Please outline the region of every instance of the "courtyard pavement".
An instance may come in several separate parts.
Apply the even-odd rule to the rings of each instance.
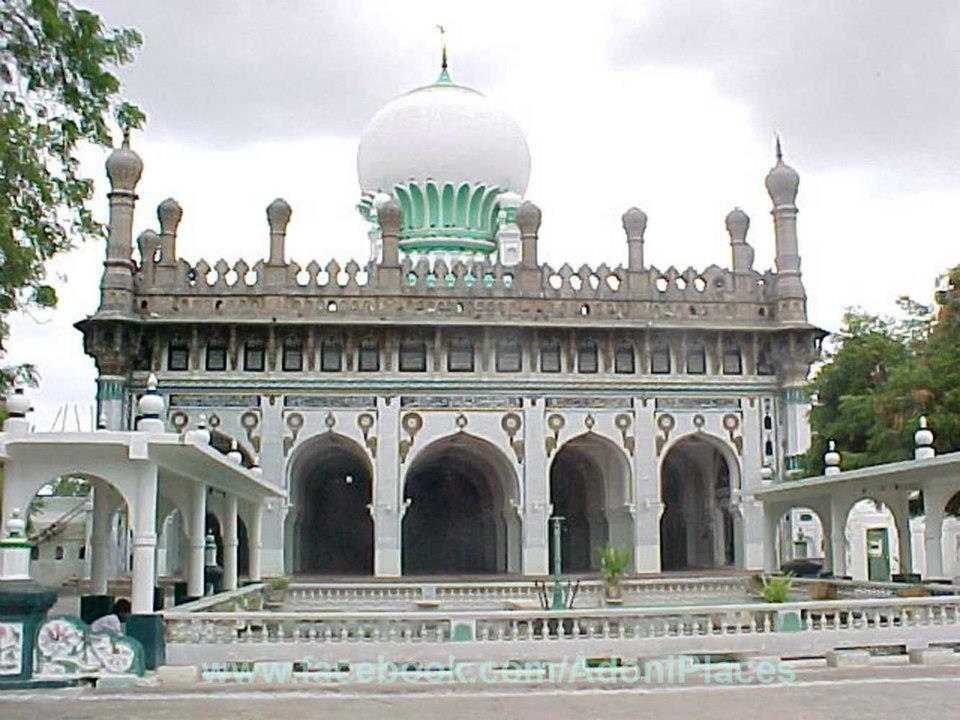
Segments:
[[[800,664],[796,668],[796,680],[789,684],[724,686],[696,680],[683,685],[586,686],[566,687],[455,687],[393,686],[381,689],[260,687],[215,685],[172,687],[144,687],[130,690],[74,689],[57,691],[0,693],[0,718],[7,720],[61,719],[70,720],[185,720],[192,718],[243,720],[304,720],[308,718],[430,719],[435,718],[479,719],[548,718],[552,720],[700,719],[853,720],[894,720],[952,717],[960,703],[960,666],[930,667],[896,665],[839,670]]]

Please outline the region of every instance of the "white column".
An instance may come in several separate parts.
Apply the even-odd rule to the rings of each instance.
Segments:
[[[764,549],[765,533],[765,517],[762,503],[751,496],[743,496],[739,506],[742,519],[743,529],[742,535],[743,541],[743,557],[744,569],[755,570],[763,568],[765,555]]]
[[[903,574],[913,573],[912,564],[912,541],[910,525],[909,498],[909,491],[903,491],[887,498],[887,503],[894,518],[898,538],[899,572]]]
[[[633,518],[634,571],[638,573],[658,573],[661,569],[660,538],[660,522],[665,506],[656,498],[648,498],[641,501],[632,512]]]
[[[155,581],[156,518],[157,472],[156,466],[148,466],[140,476],[136,508],[129,509],[135,518],[134,537],[132,595],[132,614],[150,614],[154,612],[153,604]]]
[[[204,559],[205,537],[206,502],[207,490],[205,484],[199,483],[192,487],[191,516],[188,531],[189,531],[190,553],[188,561],[188,595],[195,598],[204,596]]]
[[[833,497],[830,502],[830,543],[829,548],[832,571],[836,577],[847,575],[846,556],[846,531],[847,517],[850,505],[845,499]]]
[[[942,530],[944,513],[941,507],[927,509],[924,520],[924,542],[926,565],[926,574],[924,580],[931,578],[941,578],[943,573]]]
[[[529,576],[547,575],[549,571],[548,520],[551,513],[548,462],[545,445],[546,431],[544,415],[544,401],[541,397],[523,408],[524,460],[523,464],[524,486],[524,495],[522,499],[522,523],[521,527],[522,547],[522,573]]]
[[[223,537],[224,555],[223,589],[227,591],[236,590],[238,585],[238,575],[237,552],[238,547],[237,516],[237,499],[235,495],[227,494],[225,501]]]
[[[109,488],[103,482],[97,482],[94,491],[94,499],[91,548],[91,574],[92,594],[99,595],[107,594],[109,574],[109,561],[110,515],[112,508]]]
[[[249,562],[249,580],[252,582],[259,582],[262,578],[262,550],[263,546],[262,537],[262,525],[263,505],[258,502],[253,509],[251,517],[251,524],[248,530]]]
[[[401,576],[403,498],[400,484],[401,470],[399,466],[400,397],[384,398],[377,398],[377,416],[378,449],[374,465],[373,500],[369,507],[374,527],[374,574],[379,577],[397,577]]]

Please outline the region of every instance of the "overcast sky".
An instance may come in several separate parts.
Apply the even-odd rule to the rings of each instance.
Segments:
[[[752,218],[750,234],[761,272],[773,263],[773,233],[763,179],[772,162],[774,132],[781,133],[786,160],[801,174],[799,236],[811,321],[835,330],[847,305],[888,313],[901,293],[929,303],[936,276],[960,260],[956,213],[960,189],[960,6],[956,1],[718,1],[523,3],[384,2],[189,0],[154,2],[82,0],[110,23],[138,27],[145,39],[136,63],[122,73],[125,94],[144,108],[149,122],[132,140],[145,162],[134,234],[156,225],[155,205],[171,195],[185,208],[177,249],[187,259],[256,261],[267,253],[266,204],[279,195],[292,204],[287,253],[299,262],[369,258],[364,226],[357,214],[356,144],[365,121],[389,98],[435,79],[440,59],[436,23],[447,25],[452,77],[489,95],[517,119],[532,150],[532,175],[527,197],[542,207],[541,260],[557,264],[626,262],[620,213],[633,204],[648,212],[646,261],[661,268],[730,264],[724,214],[739,204]],[[14,319],[8,362],[33,361],[43,377],[35,400],[37,429],[48,429],[61,405],[70,402],[88,425],[96,372],[72,323],[96,310],[103,244],[83,246],[52,265],[62,300],[58,310]],[[85,165],[98,182],[97,211],[106,220],[105,152],[87,152]]]

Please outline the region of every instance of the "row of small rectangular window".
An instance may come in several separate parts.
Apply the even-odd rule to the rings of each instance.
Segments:
[[[30,560],[40,560],[40,549],[39,545],[33,544],[30,549]],[[65,553],[64,548],[61,544],[55,547],[54,560],[65,560]],[[77,560],[85,560],[86,548],[85,544],[78,547],[77,556]]]
[[[399,371],[404,372],[425,372],[427,368],[427,342],[414,340],[401,342],[399,354]],[[474,344],[467,340],[455,340],[447,351],[447,370],[451,372],[473,372],[475,368]],[[504,339],[496,344],[496,372],[520,372],[523,366],[521,343]],[[576,369],[579,373],[597,373],[599,368],[597,343],[587,338],[577,346]],[[323,341],[320,350],[320,370],[324,372],[338,372],[343,370],[343,345],[334,341]],[[553,341],[539,346],[539,371],[547,373],[560,373],[562,368],[561,345]],[[365,340],[357,349],[357,370],[361,372],[375,372],[380,370],[380,351],[377,343]],[[263,343],[251,342],[244,345],[243,366],[244,371],[260,372],[266,369],[266,352]],[[614,372],[621,374],[636,373],[634,349],[629,344],[617,345],[614,356]],[[281,366],[283,371],[298,372],[304,369],[302,346],[286,342],[283,347]],[[168,352],[168,370],[178,371],[189,370],[189,349],[186,345],[170,344]],[[669,348],[659,347],[653,350],[650,360],[650,372],[654,374],[669,374],[673,371]],[[707,374],[706,354],[703,347],[688,349],[685,359],[686,374]],[[208,345],[206,349],[206,370],[223,371],[227,369],[227,349],[220,345]],[[740,348],[730,347],[722,355],[722,374],[739,375],[744,372]],[[774,375],[772,366],[762,352],[757,363],[757,374]]]

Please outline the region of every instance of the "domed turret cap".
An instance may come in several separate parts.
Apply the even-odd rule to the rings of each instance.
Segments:
[[[161,417],[165,407],[165,402],[163,396],[159,393],[158,386],[158,381],[156,375],[151,373],[148,379],[145,393],[141,397],[138,403],[138,409],[142,418],[151,419],[157,419]]]
[[[288,202],[281,198],[277,198],[270,203],[266,209],[266,213],[270,230],[276,232],[285,232],[287,226],[290,220],[292,213],[292,209]]]
[[[142,174],[143,162],[139,155],[130,148],[129,139],[129,132],[125,132],[122,144],[110,154],[105,163],[106,171],[113,191],[133,192]]]
[[[161,229],[161,233],[175,235],[183,214],[182,206],[173,198],[167,198],[158,205],[157,210],[157,215]]]
[[[636,207],[631,207],[622,214],[622,225],[627,236],[628,240],[642,240],[646,229],[648,218],[645,212]]]
[[[766,188],[775,206],[786,205],[794,205],[799,187],[799,175],[794,169],[783,162],[781,144],[778,136],[776,145],[777,163],[769,172],[765,181]]]
[[[749,228],[750,220],[749,216],[739,207],[735,207],[732,211],[729,212],[725,219],[725,224],[728,232],[732,240],[741,242],[745,240]]]

